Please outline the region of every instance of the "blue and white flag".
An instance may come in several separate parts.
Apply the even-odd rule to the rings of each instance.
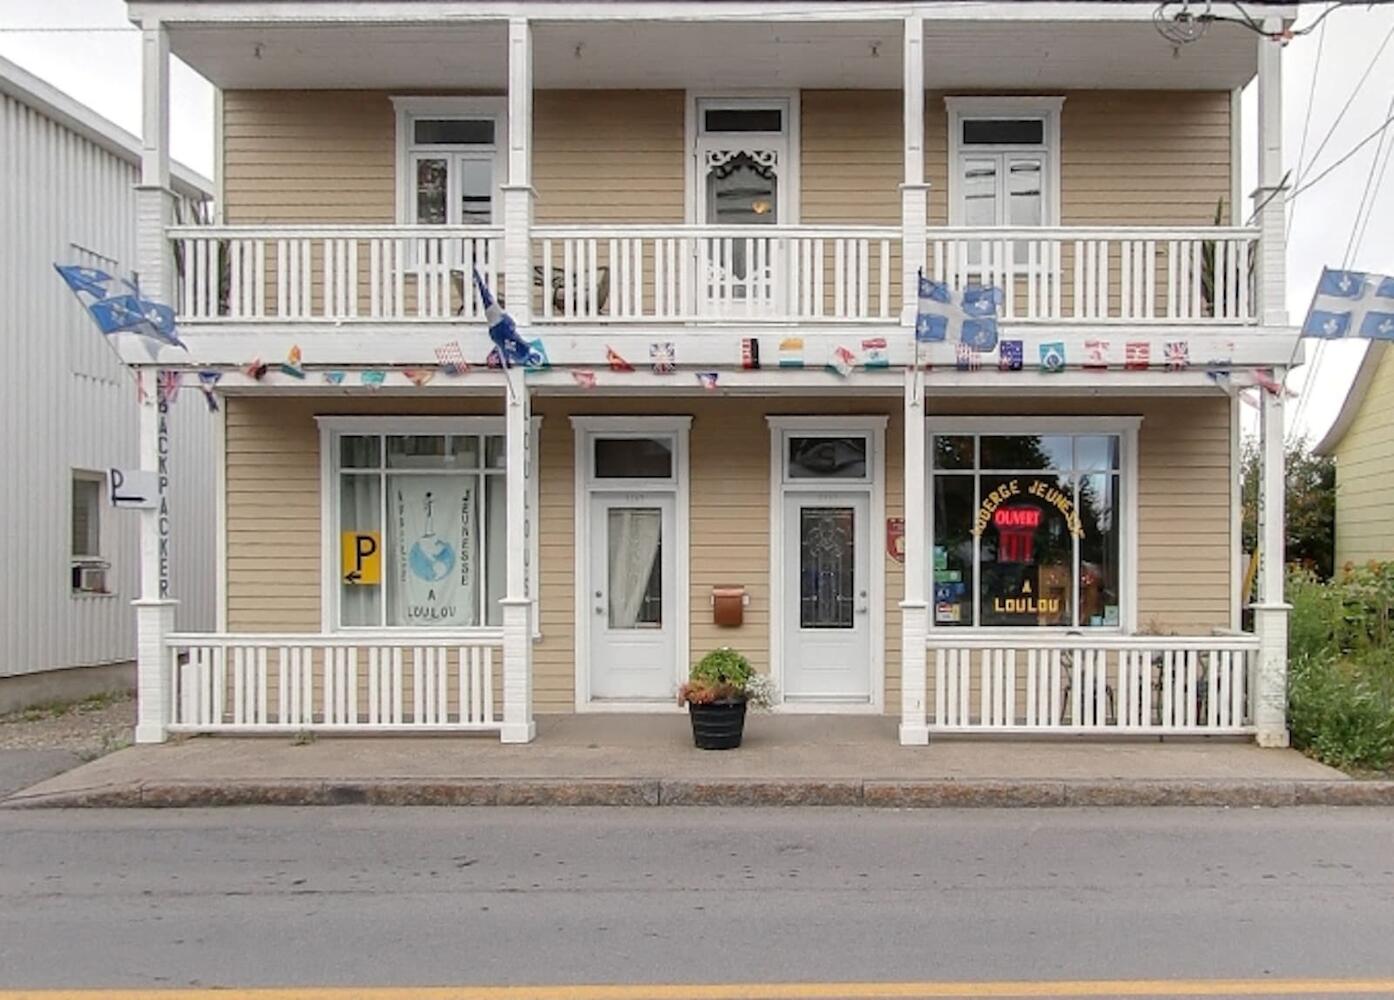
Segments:
[[[1323,269],[1313,300],[1301,332],[1301,336],[1328,339],[1355,337],[1371,339],[1394,340],[1394,277],[1363,272]]]
[[[915,333],[917,342],[947,341],[951,332],[957,331],[959,341],[980,352],[995,350],[998,337],[997,313],[1003,298],[1002,290],[994,287],[970,286],[957,293],[946,284],[928,279],[920,271],[918,285],[918,305]]]
[[[544,354],[521,337],[512,318],[498,303],[487,287],[477,267],[474,271],[474,278],[484,309],[489,335],[496,347],[503,367],[507,368],[517,366],[535,368],[544,366],[546,359]]]
[[[76,265],[62,265],[55,263],[55,268],[79,301],[87,310],[102,334],[132,333],[145,338],[153,358],[160,344],[187,349],[177,336],[174,310],[168,306],[143,297],[137,283],[116,278],[102,270]]]

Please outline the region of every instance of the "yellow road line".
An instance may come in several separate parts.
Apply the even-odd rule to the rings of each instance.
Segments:
[[[711,984],[640,984],[397,988],[377,987],[352,987],[76,990],[0,990],[0,1000],[228,1000],[235,997],[250,1000],[836,1000],[894,1000],[898,998],[1017,998],[1311,996],[1346,994],[1394,995],[1393,979],[1098,980],[1066,981],[779,983]]]

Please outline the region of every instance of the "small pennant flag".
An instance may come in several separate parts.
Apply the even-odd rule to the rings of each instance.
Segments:
[[[343,385],[347,374],[343,371],[327,371],[323,373],[323,381],[331,385]]]
[[[650,345],[650,361],[653,374],[660,375],[670,375],[675,373],[676,367],[675,345],[671,342],[655,342]]]
[[[701,371],[695,373],[696,377],[702,388],[709,392],[715,392],[718,388],[719,373],[715,371]]]
[[[978,371],[981,367],[981,360],[980,353],[967,343],[957,343],[955,347],[955,359],[957,371]]]
[[[486,357],[486,367],[490,369],[502,369],[504,366],[503,361],[497,347],[490,349]]]
[[[269,366],[258,357],[243,366],[242,371],[246,376],[255,381],[260,381],[267,373]]]
[[[1274,375],[1272,369],[1254,368],[1250,373],[1255,385],[1274,396],[1283,396],[1288,394],[1283,384]]]
[[[1064,371],[1066,367],[1066,361],[1065,346],[1063,342],[1048,342],[1040,344],[1039,350],[1040,364],[1040,372],[1045,373],[1059,373]]]
[[[1110,347],[1110,341],[1098,339],[1085,340],[1085,359],[1082,367],[1091,370],[1105,370],[1109,367]]]
[[[779,344],[779,354],[778,367],[783,368],[804,368],[803,356],[804,340],[800,337],[789,337],[781,340]]]
[[[135,378],[138,402],[144,404],[148,398],[148,392],[145,386],[143,369],[137,368],[135,371]]]
[[[293,345],[289,350],[286,360],[279,365],[279,370],[283,373],[294,378],[305,379],[305,372],[303,367],[301,350],[297,345]]]
[[[597,376],[595,372],[591,370],[577,369],[571,369],[571,375],[574,382],[579,386],[586,389],[592,389],[596,387],[597,381]]]
[[[614,349],[607,345],[606,350],[606,360],[610,370],[615,372],[630,373],[634,372],[634,367]]]
[[[158,400],[172,406],[177,399],[182,380],[180,371],[164,369],[159,372],[157,379]]]
[[[469,370],[469,366],[458,341],[452,341],[436,347],[434,352],[440,370],[448,376],[458,376],[466,374]]]
[[[839,345],[833,348],[831,357],[826,368],[844,379],[851,375],[857,362],[856,356],[849,348]]]
[[[371,389],[378,389],[384,384],[386,376],[385,372],[381,370],[369,370],[361,373],[360,378],[361,384]]]
[[[748,337],[742,339],[741,365],[743,369],[752,370],[760,369],[759,342],[758,338]]]
[[[1130,370],[1147,370],[1150,365],[1150,343],[1146,341],[1130,341],[1125,344],[1125,369]]]
[[[999,369],[1006,371],[1018,371],[1022,369],[1024,360],[1023,342],[1019,340],[1002,340],[999,344]]]
[[[1178,371],[1187,369],[1190,365],[1189,350],[1189,345],[1187,341],[1173,341],[1165,343],[1165,364],[1168,371]]]
[[[403,372],[404,376],[415,386],[420,387],[430,382],[434,377],[436,372],[429,369],[405,369]]]
[[[528,342],[529,353],[523,365],[526,371],[536,371],[550,368],[550,360],[542,340],[538,338]]]
[[[889,367],[889,362],[886,339],[882,337],[863,339],[861,344],[863,355],[863,364],[866,369],[883,369]]]
[[[210,412],[217,412],[219,408],[215,391],[218,384],[222,377],[222,373],[218,371],[199,371],[198,376],[200,388],[204,396]]]

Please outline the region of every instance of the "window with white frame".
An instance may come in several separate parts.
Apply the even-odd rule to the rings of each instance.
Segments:
[[[505,440],[497,421],[474,421],[445,428],[356,426],[332,430],[329,439],[336,563],[336,621],[342,627],[450,628],[501,625],[507,561],[506,532]]]
[[[105,476],[99,472],[73,470],[71,482],[70,536],[70,561],[71,589],[76,594],[108,593],[107,572],[110,564],[103,558],[102,525],[102,500],[105,489]]]
[[[1125,495],[1132,434],[1127,429],[1049,427],[1037,432],[1015,426],[1001,429],[934,427],[930,447],[929,478],[934,626],[1120,628],[1123,622],[1127,506]]]
[[[947,98],[950,138],[950,225],[973,227],[1006,227],[1019,228],[1059,224],[1059,119],[1063,98]]]
[[[491,225],[497,222],[500,184],[504,173],[505,116],[502,98],[399,98],[394,101],[397,117],[398,222],[415,225]]]

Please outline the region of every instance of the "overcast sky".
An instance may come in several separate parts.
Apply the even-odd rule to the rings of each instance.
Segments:
[[[125,19],[123,0],[0,0],[0,54],[42,77],[134,133],[140,130],[139,39]],[[1382,43],[1394,32],[1394,5],[1339,8],[1326,21],[1319,68],[1317,33],[1294,40],[1284,54],[1285,158],[1295,172],[1305,126],[1309,162]],[[1330,176],[1295,199],[1289,249],[1289,308],[1296,323],[1305,311],[1322,264],[1341,265],[1353,232],[1358,204],[1381,146],[1373,141]],[[213,160],[212,87],[177,60],[172,75],[172,149],[176,158],[211,177]],[[1369,134],[1394,110],[1394,41],[1388,42],[1372,72],[1306,175],[1314,176]],[[1328,344],[1308,388],[1300,371],[1289,382],[1311,397],[1288,411],[1300,418],[1294,431],[1318,437],[1333,419],[1363,353],[1363,341]],[[1350,266],[1390,274],[1394,268],[1394,167],[1386,167],[1369,226]],[[1245,101],[1245,188],[1251,190],[1255,179],[1252,87]],[[1313,20],[1325,5],[1305,4],[1299,26]],[[1306,117],[1315,74],[1316,82],[1309,123]],[[1390,129],[1385,146],[1394,142],[1394,129]],[[91,32],[72,29],[119,29]]]

